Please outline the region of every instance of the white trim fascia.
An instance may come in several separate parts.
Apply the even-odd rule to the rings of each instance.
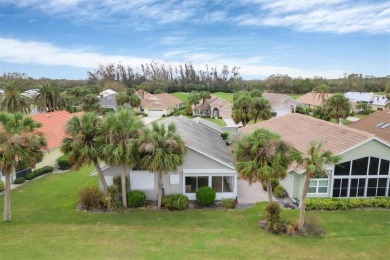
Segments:
[[[227,163],[222,161],[199,150],[188,145],[185,146],[192,150],[197,152],[205,156],[222,164],[234,170],[235,170],[235,169],[234,165],[230,165]]]
[[[375,137],[372,137],[364,141],[363,142],[352,147],[347,149],[337,155],[342,155],[354,149],[371,141],[374,140],[378,141],[380,143],[384,144],[384,145],[389,147],[390,149],[390,144],[377,137],[373,136]]]

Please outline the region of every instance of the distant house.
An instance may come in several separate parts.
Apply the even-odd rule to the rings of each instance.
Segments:
[[[371,92],[370,93],[366,92],[348,92],[343,95],[347,98],[354,104],[358,102],[363,102],[367,103],[371,105],[375,108],[379,107],[383,107],[388,101],[388,100],[385,96],[381,95],[376,95],[375,93]]]
[[[301,104],[306,105],[310,107],[320,106],[324,104],[323,103],[322,97],[320,93],[310,92],[303,95],[295,100]],[[333,94],[325,93],[324,97],[324,101],[325,101],[331,97],[333,96]]]
[[[347,126],[356,129],[364,131],[375,135],[383,140],[388,141],[386,142],[390,143],[390,110],[386,110],[382,111],[378,111],[363,118],[357,121],[347,124]]]
[[[160,117],[164,115],[167,115],[183,107],[184,102],[171,95],[167,93],[155,94],[153,95],[144,91],[143,96],[141,100],[140,111],[145,113],[150,117]]]
[[[292,98],[287,95],[283,94],[273,93],[263,93],[263,97],[267,99],[270,102],[271,106],[271,111],[276,113],[276,117],[281,116],[290,113],[295,113],[296,109],[296,107],[301,106],[303,106],[301,104]]]
[[[207,116],[214,117],[231,118],[232,116],[232,104],[228,102],[225,100],[211,94],[211,98],[206,100],[205,100],[204,104],[200,99],[200,104],[196,106],[192,106],[193,115],[196,116]]]
[[[228,198],[236,198],[237,194],[237,176],[233,162],[233,158],[232,154],[221,137],[220,132],[213,130],[206,126],[197,123],[183,116],[177,117],[173,116],[159,122],[159,124],[167,124],[171,123],[175,124],[178,133],[183,139],[187,148],[184,157],[184,163],[175,172],[171,172],[163,177],[163,186],[165,195],[172,194],[184,194],[191,200],[195,200],[195,193],[198,188],[205,186],[212,187],[216,192],[218,200]],[[141,170],[130,170],[126,173],[130,180],[130,186],[131,190],[140,190],[146,193],[146,199],[155,200],[157,196],[157,176],[149,171]],[[108,185],[112,185],[114,177],[120,176],[120,167],[112,166],[103,167],[103,172]],[[103,190],[101,184],[99,189]]]
[[[375,135],[362,131],[296,113],[274,118],[238,129],[243,134],[250,133],[259,128],[265,128],[271,131],[278,133],[282,139],[299,150],[303,154],[307,153],[308,148],[311,141],[322,141],[325,149],[329,150],[342,158],[339,164],[335,165],[325,165],[328,175],[312,179],[307,197],[369,197],[390,196],[390,144]],[[304,168],[292,165],[290,168],[286,178],[280,182],[286,190],[291,198],[296,198],[300,199],[305,179]]]
[[[101,108],[104,109],[111,109],[115,111],[117,110],[117,106],[116,99],[117,92],[113,90],[109,89],[108,89],[99,93],[99,103]]]

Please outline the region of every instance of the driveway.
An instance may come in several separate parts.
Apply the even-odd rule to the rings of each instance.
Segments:
[[[142,117],[142,120],[146,125],[151,123],[156,120],[160,119],[162,117]]]
[[[234,119],[228,118],[223,118],[224,122],[225,120],[226,126],[227,127],[235,127],[237,128],[243,125],[240,123],[241,124],[237,124],[232,120]]]
[[[263,190],[261,183],[257,182],[251,185],[245,180],[238,180],[237,186],[238,192],[237,199],[239,204],[249,204],[264,201],[268,201],[268,196],[267,192]]]

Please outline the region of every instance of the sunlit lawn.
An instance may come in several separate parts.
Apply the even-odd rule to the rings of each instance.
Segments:
[[[180,100],[184,102],[188,102],[187,96],[188,98],[189,93],[183,92],[176,92],[171,94]]]
[[[139,209],[121,213],[93,213],[76,211],[77,193],[83,186],[97,186],[97,177],[90,177],[91,166],[79,171],[45,176],[22,186],[12,192],[12,223],[0,223],[0,259],[162,259],[277,259],[281,258],[296,259],[342,258],[355,259],[389,259],[390,210],[358,210],[327,212],[309,212],[308,216],[314,216],[327,232],[324,238],[307,238],[270,235],[259,228],[258,223],[262,216],[263,203],[245,210],[188,210],[180,212],[158,211]],[[298,212],[294,210],[283,210],[283,217],[290,220],[297,218]],[[3,196],[0,200],[1,214],[3,209]]]

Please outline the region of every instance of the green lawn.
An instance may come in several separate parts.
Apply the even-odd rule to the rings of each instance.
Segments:
[[[158,211],[141,209],[120,213],[93,213],[76,211],[77,197],[76,193],[84,186],[97,185],[97,177],[87,176],[92,169],[90,166],[79,171],[46,176],[22,186],[12,192],[12,223],[0,223],[1,244],[0,259],[155,259],[269,259],[273,258],[304,259],[332,258],[337,259],[387,259],[390,252],[389,241],[390,227],[388,210],[356,210],[329,212],[308,212],[309,217],[314,215],[327,232],[325,238],[306,238],[270,235],[261,230],[257,224],[262,214],[264,202],[246,210],[188,210],[181,212]],[[291,220],[297,218],[298,210],[282,210],[283,217]],[[0,197],[0,210],[2,214],[3,197]]]
[[[211,93],[214,95],[227,101],[231,103],[233,103],[233,93],[219,92],[214,92],[216,93]]]
[[[208,118],[203,118],[218,125],[219,126],[226,126],[226,122],[222,119]]]
[[[187,96],[188,98],[189,93],[183,92],[176,92],[171,94],[180,100],[184,102],[188,102]]]

